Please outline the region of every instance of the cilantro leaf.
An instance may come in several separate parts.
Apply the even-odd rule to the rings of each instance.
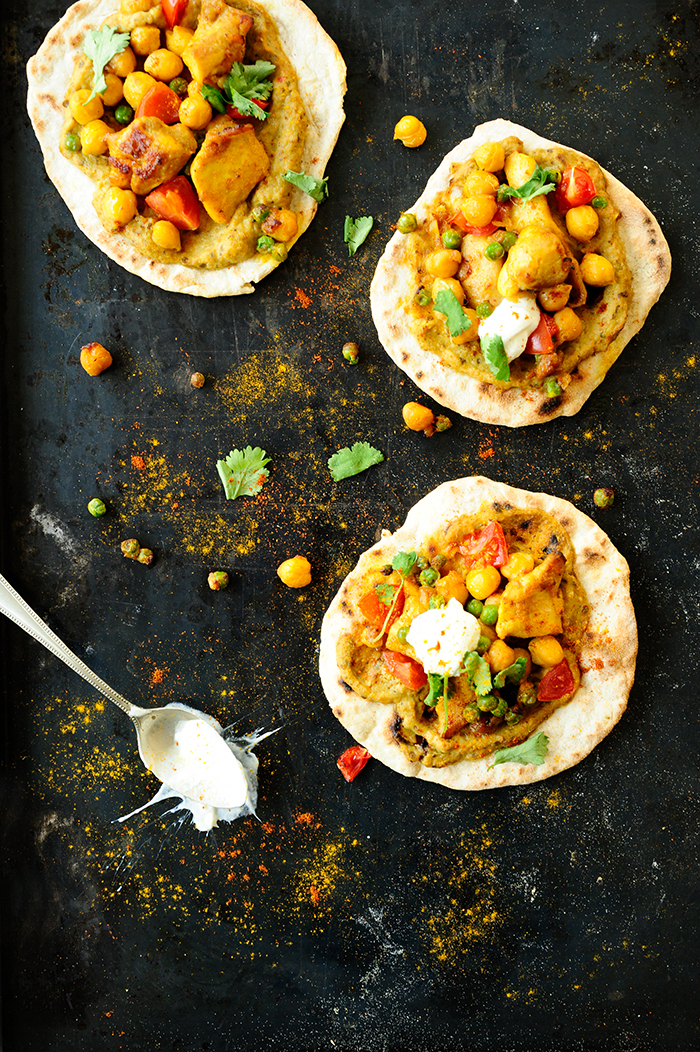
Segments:
[[[497,673],[493,680],[493,686],[497,689],[502,689],[505,685],[507,681],[517,685],[522,680],[527,662],[525,657],[518,657],[514,663]]]
[[[489,694],[492,688],[492,684],[490,670],[489,666],[485,659],[479,655],[477,651],[471,651],[466,654],[463,662],[463,666],[469,682],[478,697],[484,697]]]
[[[453,292],[448,289],[441,289],[436,297],[434,309],[445,316],[447,326],[452,336],[457,336],[469,329],[472,324]]]
[[[375,585],[375,590],[381,603],[387,607],[391,606],[396,590],[394,586],[388,583],[380,583]]]
[[[530,179],[519,187],[512,187],[504,184],[499,187],[497,194],[499,201],[504,201],[516,197],[524,201],[528,201],[537,196],[548,193],[556,189],[556,183],[557,173],[551,169],[544,169],[537,165]]]
[[[274,64],[260,60],[251,65],[245,65],[235,62],[221,89],[207,84],[202,85],[201,94],[219,114],[226,113],[228,104],[235,107],[241,115],[263,120],[267,119],[267,113],[254,100],[266,101],[274,88],[269,78],[275,69]]]
[[[201,93],[205,100],[209,102],[213,109],[222,114],[226,113],[227,105],[228,101],[222,92],[218,88],[204,83],[201,87]]]
[[[495,334],[491,336],[480,337],[481,349],[486,363],[496,380],[505,381],[510,380],[510,367],[506,354],[503,341],[500,335]]]
[[[300,189],[319,203],[323,202],[329,195],[327,186],[328,178],[319,179],[313,176],[303,172],[296,172],[289,170],[284,173],[283,179]]]
[[[218,460],[216,465],[227,499],[234,499],[240,496],[251,496],[257,494],[268,477],[269,473],[265,466],[270,460],[265,451],[259,447],[253,447],[248,446],[242,450],[233,449],[224,460]]]
[[[405,552],[400,552],[396,553],[392,560],[392,568],[400,573],[402,577],[407,577],[413,569],[417,559],[417,555],[415,551]]]
[[[489,771],[497,764],[508,762],[514,762],[524,764],[531,764],[539,766],[543,763],[548,750],[549,739],[542,731],[519,745],[499,750],[493,754],[493,762],[488,766]]]
[[[351,448],[346,447],[342,448],[328,459],[328,466],[334,480],[338,481],[355,475],[384,460],[383,454],[366,442],[355,442]]]
[[[349,256],[353,256],[360,245],[365,241],[373,226],[373,217],[360,217],[356,219],[346,215],[344,227],[344,240],[348,245]]]
[[[426,705],[432,707],[436,706],[440,698],[443,694],[444,682],[442,675],[434,673],[427,673],[429,689],[429,693],[422,702]]]
[[[107,84],[104,75],[104,68],[111,59],[125,50],[129,43],[130,33],[118,33],[114,26],[104,26],[97,30],[89,30],[86,34],[83,43],[83,52],[92,62],[94,74],[94,86],[90,95],[86,101],[90,100],[107,89]]]

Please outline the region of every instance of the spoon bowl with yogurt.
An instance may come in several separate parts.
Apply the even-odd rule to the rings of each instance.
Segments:
[[[96,675],[82,660],[77,657],[29,606],[0,574],[0,611],[40,643],[129,716],[135,726],[139,753],[144,764],[162,783],[167,792],[160,791],[159,797],[178,796],[192,804],[193,814],[207,813],[206,826],[196,820],[197,828],[209,828],[216,823],[216,813],[221,810],[234,813],[245,806],[249,798],[250,776],[240,758],[241,750],[229,747],[215,721],[186,706],[177,705],[147,709],[134,706]]]

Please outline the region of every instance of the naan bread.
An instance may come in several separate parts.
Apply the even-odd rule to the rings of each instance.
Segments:
[[[322,684],[334,714],[353,737],[375,757],[396,772],[461,790],[476,790],[540,781],[580,762],[611,731],[625,710],[633,681],[637,646],[636,620],[630,597],[628,564],[603,531],[587,516],[564,499],[518,489],[481,477],[468,477],[443,484],[419,501],[410,511],[404,524],[394,534],[387,534],[364,555],[342,585],[324,617],[321,634],[320,671]],[[590,617],[579,658],[582,674],[581,684],[571,700],[546,718],[539,728],[550,740],[545,762],[539,766],[505,762],[489,769],[492,757],[463,761],[443,767],[428,767],[410,761],[396,742],[391,728],[396,714],[392,704],[372,703],[360,697],[342,680],[336,661],[336,641],[358,623],[358,617],[344,600],[350,586],[367,572],[367,566],[381,554],[381,562],[390,562],[397,551],[420,550],[423,543],[454,517],[478,513],[484,505],[499,508],[539,509],[554,517],[566,530],[576,552],[575,570],[590,603]]]
[[[126,237],[106,232],[92,205],[95,183],[62,155],[58,146],[65,115],[64,103],[75,60],[87,30],[96,29],[119,8],[118,0],[78,0],[50,32],[28,64],[28,111],[43,153],[45,169],[69,208],[78,226],[106,255],[128,271],[165,290],[207,297],[228,296],[254,292],[254,285],[279,265],[268,256],[257,256],[227,268],[203,270],[152,260],[139,253]],[[262,0],[261,5],[275,23],[282,45],[297,74],[298,86],[310,123],[300,170],[318,178],[322,177],[344,121],[343,100],[346,88],[346,66],[337,48],[308,7],[299,0]],[[295,187],[289,207],[297,213],[300,236],[309,225],[318,207],[312,198]]]
[[[379,262],[371,287],[372,312],[379,338],[390,357],[426,393],[446,407],[478,421],[515,427],[544,422],[558,416],[575,414],[599,384],[629,341],[641,328],[649,312],[670,279],[671,261],[669,248],[656,219],[643,203],[615,177],[605,171],[609,197],[620,213],[618,232],[624,245],[632,278],[632,288],[625,325],[610,344],[581,362],[572,375],[571,383],[560,397],[552,400],[543,390],[506,389],[477,379],[445,364],[435,354],[425,348],[413,332],[403,305],[411,302],[420,283],[412,265],[407,260],[407,239],[395,232]],[[480,144],[515,136],[523,142],[524,151],[540,149],[568,149],[512,122],[498,119],[478,126],[472,136],[458,144],[443,160],[416,203],[405,211],[415,214],[420,223],[429,213],[431,202],[448,187],[452,167],[466,163]]]

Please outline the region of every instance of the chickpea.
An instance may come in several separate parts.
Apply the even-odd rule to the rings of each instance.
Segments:
[[[394,128],[394,140],[398,140],[402,142],[404,146],[412,148],[418,147],[424,143],[427,136],[427,130],[420,120],[414,116],[408,115],[401,118]]]
[[[510,554],[508,563],[501,567],[501,573],[505,578],[509,580],[515,577],[531,572],[534,567],[534,556],[528,551],[517,551]]]
[[[567,229],[570,235],[576,239],[583,242],[591,240],[597,232],[599,227],[599,216],[595,209],[588,205],[581,205],[570,209],[566,212],[565,219]]]
[[[501,580],[501,576],[497,568],[491,565],[474,568],[468,572],[465,578],[466,585],[470,594],[476,599],[480,600],[484,600],[492,595],[500,585]]]
[[[447,601],[452,598],[464,605],[468,598],[468,591],[462,574],[455,570],[450,570],[442,577],[437,580],[435,584],[436,592],[440,595]]]
[[[145,25],[131,30],[130,39],[130,44],[133,50],[136,54],[144,57],[151,54],[161,47],[161,36],[159,26],[149,25]]]
[[[104,346],[97,342],[93,342],[89,344],[81,347],[80,358],[81,365],[88,374],[92,376],[98,375],[105,370],[111,365],[113,360],[111,354]]]
[[[286,243],[293,239],[296,235],[298,231],[298,220],[295,212],[288,209],[272,209],[267,217],[262,224],[262,231],[269,236],[273,237],[276,241]]]
[[[125,78],[136,69],[137,62],[134,52],[130,46],[127,46],[125,50],[112,58],[105,67],[106,72],[112,73],[122,78]]]
[[[307,586],[311,581],[311,567],[307,558],[299,555],[284,561],[277,569],[277,573],[279,577],[288,587],[295,588],[299,588]]]
[[[215,571],[208,574],[207,582],[210,589],[215,591],[227,589],[229,582],[229,576],[227,572],[223,571]]]
[[[131,107],[136,110],[144,96],[155,84],[156,80],[147,73],[136,71],[127,75],[123,85],[124,96]]]
[[[106,215],[111,221],[115,228],[123,227],[137,215],[137,201],[136,194],[129,189],[124,189],[113,185],[102,194],[102,207]]]
[[[571,307],[565,307],[553,314],[553,318],[558,330],[559,342],[563,343],[578,338],[583,329],[583,323],[581,319]]]
[[[553,313],[564,308],[568,302],[573,287],[569,284],[559,284],[541,290],[538,294],[538,299],[541,306],[547,312]]]
[[[493,196],[499,188],[499,180],[494,174],[479,169],[475,169],[466,176],[464,185],[467,195],[471,197],[485,195]]]
[[[514,650],[502,640],[498,639],[492,643],[487,653],[486,657],[492,672],[499,672],[507,668],[514,663],[515,657]]]
[[[533,663],[543,667],[553,667],[559,664],[564,658],[564,652],[558,640],[553,636],[543,636],[532,639],[529,644],[529,650]]]
[[[110,73],[105,73],[106,90],[102,92],[100,96],[105,106],[112,107],[116,106],[123,99],[123,82],[116,74]]]
[[[81,148],[84,155],[91,156],[96,156],[101,155],[107,152],[107,148],[106,136],[112,131],[107,124],[101,120],[94,120],[81,126],[80,131],[80,136]]]
[[[583,258],[580,265],[581,277],[586,284],[603,287],[611,283],[615,280],[615,272],[611,263],[604,257],[600,255],[592,253],[586,253]]]
[[[454,276],[457,272],[462,260],[461,252],[457,249],[438,249],[427,256],[425,263],[425,268],[428,273],[435,277],[442,278],[449,278]]]
[[[477,227],[483,227],[490,224],[497,210],[498,206],[494,197],[488,195],[482,194],[466,198],[462,203],[461,208],[462,215],[468,224]]]
[[[167,82],[179,76],[184,67],[183,60],[177,55],[164,48],[160,48],[147,55],[144,64],[144,72],[159,80]]]
[[[168,250],[181,251],[181,237],[179,229],[171,222],[166,220],[159,220],[154,223],[151,238],[158,247]]]
[[[536,161],[529,155],[518,152],[513,152],[506,158],[504,167],[507,180],[510,186],[519,187],[529,180],[533,173],[536,167]]]
[[[167,49],[177,55],[181,56],[188,46],[194,34],[193,30],[181,25],[177,25],[171,29],[166,29],[166,43]]]
[[[434,425],[434,414],[430,409],[416,402],[409,402],[404,405],[402,409],[402,415],[404,422],[409,429],[415,431],[423,431],[428,430]]]
[[[473,158],[478,167],[484,171],[494,173],[500,171],[504,168],[505,158],[505,153],[501,143],[491,142],[487,142],[478,147],[474,152]]]
[[[69,107],[71,114],[76,122],[81,125],[87,124],[91,121],[99,119],[103,116],[104,110],[103,102],[99,94],[88,101],[91,94],[91,90],[86,88],[84,89],[79,89],[71,94],[69,101]]]
[[[456,336],[451,337],[452,343],[459,345],[474,341],[478,338],[479,321],[479,317],[474,309],[470,308],[464,308],[464,312],[471,323],[470,327],[464,332]]]
[[[193,130],[203,130],[211,122],[213,114],[212,108],[208,101],[200,94],[193,94],[184,99],[180,105],[179,112],[179,120],[181,124]]]
[[[499,272],[497,282],[497,292],[504,298],[512,301],[517,299],[521,291],[518,282],[512,278],[506,262]]]
[[[460,281],[455,278],[436,278],[433,284],[432,291],[433,300],[436,300],[440,292],[446,290],[452,292],[455,296],[460,304],[463,305],[465,300],[465,294],[464,289]]]

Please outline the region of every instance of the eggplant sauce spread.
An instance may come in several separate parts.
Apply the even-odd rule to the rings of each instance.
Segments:
[[[525,740],[554,710],[570,701],[580,684],[579,655],[589,616],[589,604],[575,571],[575,554],[567,531],[548,513],[487,504],[477,515],[458,517],[430,537],[419,552],[397,552],[389,565],[385,554],[370,552],[363,577],[351,585],[345,600],[353,615],[354,629],[337,640],[336,661],[345,683],[363,699],[394,706],[393,736],[409,759],[433,768],[478,758]],[[467,651],[459,650],[467,638]]]

